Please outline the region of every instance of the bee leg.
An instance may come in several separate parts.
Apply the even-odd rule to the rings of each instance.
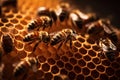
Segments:
[[[41,41],[38,41],[35,45],[33,49],[32,53],[34,53],[37,47]]]
[[[57,49],[59,50],[61,46],[62,46],[64,41],[62,41],[58,47]]]

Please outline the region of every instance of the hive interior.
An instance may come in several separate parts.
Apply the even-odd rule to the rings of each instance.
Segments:
[[[100,63],[98,63],[99,61],[99,56],[98,58],[99,51],[99,47],[96,43],[94,39],[92,39],[87,34],[86,36],[78,35],[76,40],[73,40],[73,43],[72,50],[69,46],[69,44],[63,45],[58,51],[57,49],[57,45],[55,46],[45,45],[45,43],[40,43],[34,53],[31,53],[33,48],[35,44],[35,41],[33,44],[29,45],[23,42],[23,37],[28,33],[27,30],[27,26],[30,21],[35,17],[38,7],[43,6],[53,8],[59,4],[59,1],[55,0],[33,0],[35,1],[29,0],[18,0],[18,10],[12,7],[8,7],[8,6],[2,8],[4,16],[6,17],[0,18],[0,36],[2,36],[2,34],[9,34],[12,36],[14,43],[14,48],[12,52],[8,54],[3,56],[2,60],[2,64],[3,62],[5,66],[4,68],[2,77],[6,80],[23,80],[23,76],[25,80],[70,80],[97,80],[119,80],[120,78],[120,57],[118,54],[116,57],[115,61],[111,62],[104,56],[102,58]],[[31,69],[26,76],[22,75],[19,77],[15,78],[12,73],[15,66],[12,66],[15,64],[28,57],[38,57],[39,62],[38,71],[34,73]],[[50,32],[58,31],[65,28],[76,28],[74,29],[79,30],[78,28],[70,24],[62,23],[58,22],[58,23],[53,25],[51,29],[45,29],[45,30]]]

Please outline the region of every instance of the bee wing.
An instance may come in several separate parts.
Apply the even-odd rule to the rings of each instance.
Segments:
[[[113,50],[117,50],[117,48],[111,41],[110,43],[110,48]]]

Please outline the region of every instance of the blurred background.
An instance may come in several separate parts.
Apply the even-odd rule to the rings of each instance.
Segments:
[[[82,11],[86,13],[91,12],[95,13],[99,16],[101,17],[99,18],[109,18],[110,19],[112,24],[116,27],[120,28],[120,2],[117,0],[83,0],[85,1],[81,0],[65,0],[65,2],[68,2],[72,5],[70,6],[74,6],[75,4],[75,9],[77,7],[78,8]]]

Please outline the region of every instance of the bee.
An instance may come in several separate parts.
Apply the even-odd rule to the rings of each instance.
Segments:
[[[16,77],[17,77],[28,72],[31,68],[33,71],[34,72],[37,70],[38,62],[37,58],[33,57],[28,57],[28,58],[22,61],[17,64],[13,71],[13,75]]]
[[[38,41],[35,45],[33,49],[33,53],[34,52],[39,43],[42,42],[46,43],[50,42],[50,34],[49,36],[48,32],[44,31],[37,31],[29,33],[26,35],[25,36],[23,39],[24,42],[28,42],[30,44],[37,40]]]
[[[57,32],[55,35],[53,35],[53,37],[51,38],[50,45],[51,45],[53,46],[57,44],[60,43],[60,45],[59,45],[58,50],[62,45],[65,42],[66,44],[70,40],[70,47],[72,47],[72,40],[75,39],[75,36],[76,36],[76,31],[71,29],[63,29],[63,30]],[[61,42],[61,43],[60,42]]]
[[[44,7],[39,7],[37,12],[37,16],[47,16],[51,18],[55,23],[57,19],[57,15],[55,10],[50,8]]]
[[[5,53],[9,53],[13,50],[14,44],[13,46],[13,41],[11,35],[7,34],[3,34],[1,38],[1,41],[2,47]]]
[[[39,17],[38,17],[31,21],[28,25],[28,31],[34,30],[35,29],[39,30],[41,27],[43,30],[47,27],[51,27],[52,25],[52,19],[48,16],[41,16]]]
[[[100,18],[98,16],[90,14],[90,15],[85,14],[83,13],[79,10],[73,10],[70,14],[70,18],[73,25],[79,27],[81,30],[85,24],[93,22],[98,20]]]
[[[60,22],[63,22],[67,19],[68,20],[70,12],[68,9],[70,8],[69,5],[70,4],[64,3],[60,3],[62,4],[58,5],[58,9],[56,13],[58,15]]]
[[[101,26],[103,26],[104,30],[104,35],[105,35],[111,39],[113,41],[111,42],[117,43],[118,42],[118,38],[116,32],[114,32],[113,28],[112,30],[113,26],[109,23],[111,22],[107,20],[101,20]]]
[[[103,54],[104,55],[111,61],[114,61],[116,52],[117,51],[117,47],[113,44],[111,40],[108,38],[103,39],[101,38],[99,42],[99,45],[101,49],[101,51],[100,58]]]

